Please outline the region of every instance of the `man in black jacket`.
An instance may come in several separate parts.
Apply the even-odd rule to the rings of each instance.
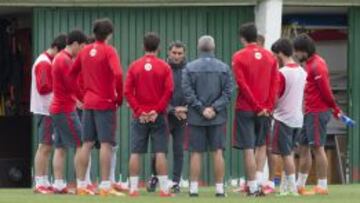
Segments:
[[[203,36],[199,39],[198,48],[200,54],[199,58],[187,64],[185,69],[183,70],[182,85],[186,101],[188,105],[188,120],[189,142],[189,151],[191,152],[190,173],[190,197],[198,197],[198,181],[200,176],[201,166],[201,154],[208,150],[213,152],[216,189],[216,197],[225,197],[223,181],[224,177],[224,166],[223,151],[225,147],[227,112],[227,107],[231,99],[234,84],[229,66],[214,57],[215,44],[214,39],[210,36]]]
[[[180,192],[180,188],[179,184],[180,182],[183,164],[184,151],[183,146],[184,133],[186,124],[187,116],[187,108],[186,103],[181,85],[182,81],[182,70],[186,64],[185,53],[185,45],[180,41],[175,41],[170,44],[168,51],[168,62],[171,67],[173,72],[174,86],[174,92],[172,98],[168,107],[168,112],[169,132],[172,136],[173,156],[173,185],[171,189],[174,194]],[[154,156],[153,155],[151,165],[153,175],[148,183],[147,190],[150,192],[154,192],[156,188],[158,181],[155,168],[156,164]]]

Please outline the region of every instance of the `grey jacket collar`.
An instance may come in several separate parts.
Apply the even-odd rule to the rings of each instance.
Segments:
[[[213,52],[202,52],[199,54],[199,58],[214,58],[215,56]]]

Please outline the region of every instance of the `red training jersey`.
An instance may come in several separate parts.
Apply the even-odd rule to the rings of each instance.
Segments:
[[[278,83],[278,67],[277,62],[273,55],[268,51],[254,43],[248,45],[243,49],[234,54],[232,60],[233,71],[238,88],[238,94],[236,102],[236,110],[259,112],[264,109],[273,110],[274,105],[277,95]]]
[[[96,41],[96,42],[88,45],[80,52],[74,63],[69,76],[72,80],[77,80],[83,95],[84,109],[101,110],[113,110],[120,106],[123,98],[122,93],[122,69],[119,57],[115,48],[101,41]],[[81,80],[77,79],[81,74]]]
[[[52,92],[52,73],[51,64],[46,61],[42,61],[35,65],[35,67],[36,87],[40,95],[44,95],[48,94]],[[53,57],[46,52],[42,53],[45,54],[49,59],[51,62],[53,59]]]
[[[316,112],[322,112],[327,111],[331,108],[336,116],[340,112],[340,108],[337,105],[335,101],[334,96],[332,92],[330,83],[329,78],[328,68],[325,60],[315,53],[314,55],[309,58],[306,62],[306,70],[308,74],[307,79],[305,90],[305,113]]]
[[[76,84],[72,84],[68,77],[70,71],[73,63],[73,60],[71,54],[65,50],[63,50],[56,56],[53,62],[52,66],[53,88],[53,97],[52,102],[50,108],[50,113],[54,114],[59,113],[69,113],[75,111],[76,101],[76,97],[72,87],[77,85]]]
[[[142,112],[147,113],[154,110],[158,113],[164,113],[171,98],[173,91],[173,78],[171,69],[169,65],[164,61],[151,54],[147,54],[139,59],[135,61],[130,65],[127,75],[125,85],[125,96],[136,117],[139,117]]]

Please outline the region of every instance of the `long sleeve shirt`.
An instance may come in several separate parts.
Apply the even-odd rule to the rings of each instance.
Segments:
[[[125,89],[124,93],[127,100],[130,106],[134,113],[135,117],[139,117],[143,112],[147,113],[154,110],[158,113],[165,113],[173,92],[173,80],[172,71],[169,65],[164,61],[151,54],[147,54],[139,59],[135,61],[130,65],[127,75],[125,83]]]
[[[35,69],[36,83],[36,87],[40,95],[44,95],[48,94],[52,92],[52,68],[51,64],[46,61],[42,61],[37,64],[36,63]],[[51,60],[53,60],[53,57],[52,57],[48,54],[45,52],[44,54]]]
[[[340,112],[340,108],[336,104],[334,96],[332,92],[330,83],[329,78],[328,68],[325,60],[315,53],[314,55],[307,60],[306,65],[306,70],[308,74],[307,79],[305,90],[305,109],[306,113],[315,112],[323,112],[332,109],[335,115],[336,115]]]
[[[97,41],[94,43],[86,46],[78,55],[74,63],[71,71],[69,75],[70,79],[72,80],[80,82],[80,88],[82,89],[83,95],[84,109],[101,110],[113,110],[122,104],[123,96],[123,89],[122,70],[119,56],[114,48],[103,42]],[[79,81],[79,75],[81,75],[81,79]]]
[[[53,99],[50,108],[50,113],[54,114],[61,113],[69,113],[75,111],[76,103],[76,95],[74,91],[73,93],[74,86],[77,86],[76,81],[73,83],[68,79],[68,75],[71,69],[73,63],[72,56],[65,49],[56,56],[53,62],[52,66],[53,88]]]
[[[277,97],[278,85],[278,67],[276,60],[270,52],[254,44],[250,44],[243,49],[235,53],[232,60],[233,70],[238,89],[238,94],[236,104],[236,110],[258,112],[262,110],[262,109],[273,110],[275,101]]]

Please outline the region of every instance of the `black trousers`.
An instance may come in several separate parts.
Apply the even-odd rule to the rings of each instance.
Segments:
[[[168,116],[169,128],[169,132],[172,137],[173,160],[173,182],[179,183],[181,178],[184,156],[184,149],[183,145],[184,139],[184,135],[186,124],[186,122],[177,120],[176,116],[170,115]],[[155,155],[153,154],[151,163],[152,173],[153,175],[157,175],[156,172],[156,162]]]

